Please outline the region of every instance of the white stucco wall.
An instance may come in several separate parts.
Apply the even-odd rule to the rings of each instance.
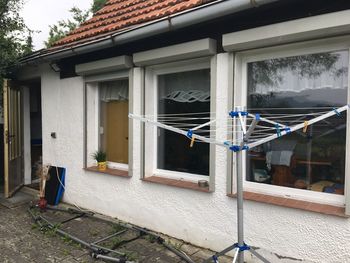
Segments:
[[[205,193],[140,181],[141,161],[141,148],[140,125],[137,121],[133,121],[133,146],[132,179],[84,171],[83,164],[83,79],[78,77],[59,80],[58,74],[47,68],[42,76],[43,162],[67,168],[65,201],[144,227],[176,237],[204,247],[219,251],[236,242],[236,199],[226,196],[227,153],[224,149],[216,147],[216,166],[215,193]],[[350,262],[350,219],[342,218],[255,202],[245,201],[245,228],[246,242],[256,247],[273,262],[295,262],[295,259],[307,262]],[[216,112],[226,114],[228,110],[229,66],[228,54],[218,54],[217,59],[217,77]],[[142,69],[136,67],[133,71],[133,87],[134,113],[140,113],[141,81],[140,74]],[[57,132],[57,140],[50,137],[50,132]],[[246,259],[253,262],[249,255]]]

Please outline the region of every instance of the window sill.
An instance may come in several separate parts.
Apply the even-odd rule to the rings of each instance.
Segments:
[[[181,180],[172,179],[156,176],[152,176],[141,179],[145,182],[147,182],[159,184],[176,187],[180,188],[189,189],[197,191],[210,193],[209,188],[210,187],[202,187],[198,186],[198,184],[193,182]]]
[[[345,214],[345,208],[331,205],[322,204],[311,202],[298,200],[287,198],[279,197],[268,195],[258,193],[248,192],[244,191],[244,199],[247,200],[265,203],[279,206],[297,209],[309,211],[319,213],[347,218],[349,218],[350,216]],[[234,198],[236,197],[236,194],[228,194],[227,196]]]
[[[104,171],[98,170],[97,166],[92,166],[94,167],[88,167],[83,169],[86,171],[95,172],[99,173],[112,175],[115,176],[130,178],[128,171],[121,170],[117,169],[112,169],[108,168],[105,170]]]

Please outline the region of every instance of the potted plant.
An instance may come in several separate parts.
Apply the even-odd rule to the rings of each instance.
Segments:
[[[102,171],[106,170],[107,167],[106,154],[105,152],[101,150],[98,150],[92,154],[92,157],[96,160],[97,164],[98,170]]]

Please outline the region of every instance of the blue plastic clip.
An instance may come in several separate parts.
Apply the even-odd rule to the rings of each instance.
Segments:
[[[255,114],[255,119],[258,121],[260,121],[260,115],[259,114]]]
[[[249,150],[249,147],[246,145],[244,145],[241,150]]]
[[[229,149],[234,152],[236,152],[240,151],[240,147],[237,145],[232,145]]]
[[[239,248],[239,252],[240,251],[250,250],[250,247],[246,244],[244,242],[242,246],[239,246],[237,242],[236,244],[235,242],[234,247],[235,248]]]
[[[229,141],[225,141],[224,144],[224,145],[229,146],[230,146],[230,142]]]
[[[234,152],[237,152],[245,150],[249,150],[249,147],[245,145],[241,147],[237,145],[232,145],[229,149]]]
[[[286,134],[287,134],[291,133],[291,129],[288,127],[286,127],[285,130]]]
[[[230,114],[229,115],[233,118],[234,117],[238,117],[240,112],[241,116],[248,116],[248,112],[240,111],[232,111],[228,113]]]
[[[275,126],[277,134],[277,137],[281,137],[281,132],[279,124],[276,123]]]
[[[192,130],[188,130],[187,135],[187,136],[190,140],[191,138],[192,140],[193,132]]]
[[[213,255],[212,258],[214,262],[215,263],[219,262],[218,261],[218,257],[215,255]]]
[[[341,116],[340,112],[338,112],[336,108],[333,108],[333,110],[339,118],[340,114]]]

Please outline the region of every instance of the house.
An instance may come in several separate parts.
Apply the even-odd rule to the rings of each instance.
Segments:
[[[216,126],[210,128],[212,135],[221,138],[232,136],[232,127],[226,121],[227,113],[236,106],[267,113],[278,119],[288,114],[294,118],[308,114],[315,116],[330,108],[346,105],[349,101],[350,2],[346,1],[210,0],[145,0],[141,1],[109,0],[105,6],[80,27],[48,49],[38,51],[20,61],[22,66],[11,83],[7,85],[10,115],[5,117],[5,134],[10,155],[7,161],[7,194],[18,186],[31,182],[32,159],[42,153],[43,162],[66,168],[66,182],[65,201],[209,248],[219,251],[236,242],[236,184],[234,154],[219,146],[197,143],[191,149],[188,138],[143,124],[136,120],[128,119],[128,113],[161,117],[178,113],[197,114],[218,119]],[[272,262],[350,262],[350,160],[350,124],[344,115],[330,118],[318,125],[307,127],[304,133],[297,133],[246,153],[243,167],[246,172],[244,182],[246,241],[256,247]],[[107,152],[109,168],[104,172],[98,171],[90,155],[99,148]],[[198,180],[207,180],[208,187],[198,187]]]

